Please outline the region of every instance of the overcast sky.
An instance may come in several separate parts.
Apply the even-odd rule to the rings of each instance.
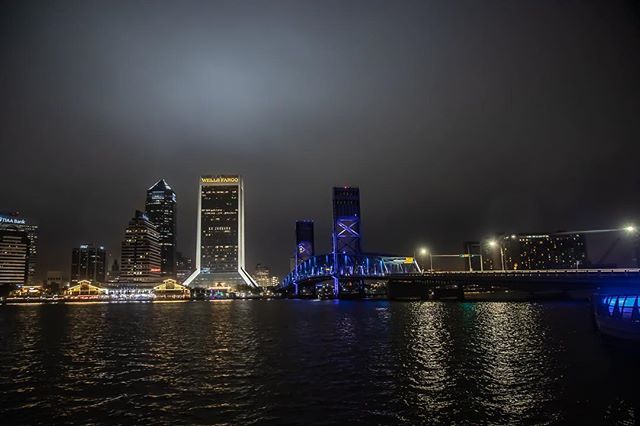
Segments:
[[[146,189],[162,177],[177,191],[179,207],[179,251],[194,255],[198,175],[239,172],[245,180],[248,269],[261,262],[284,274],[294,247],[294,221],[301,218],[315,220],[318,249],[329,250],[332,185],[353,185],[361,188],[364,250],[410,255],[417,245],[428,244],[435,253],[460,252],[463,240],[486,238],[496,233],[614,227],[640,218],[640,18],[638,1],[347,1],[93,2],[3,2],[0,17],[0,143],[0,210],[20,210],[41,225],[40,274],[49,269],[69,270],[71,247],[87,241],[106,245],[117,257],[124,229],[136,209],[143,209]]]

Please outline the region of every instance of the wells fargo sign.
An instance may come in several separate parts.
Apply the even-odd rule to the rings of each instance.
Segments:
[[[238,176],[218,176],[216,177],[201,177],[201,183],[213,184],[214,183],[239,183],[239,180],[240,181]]]

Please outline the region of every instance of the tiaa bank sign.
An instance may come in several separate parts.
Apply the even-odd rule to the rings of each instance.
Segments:
[[[0,216],[0,224],[26,224],[26,220],[14,217],[2,216]]]

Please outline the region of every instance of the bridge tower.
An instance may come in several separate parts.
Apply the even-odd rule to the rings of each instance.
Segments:
[[[296,222],[296,247],[295,262],[296,266],[305,261],[314,255],[314,222],[309,220],[301,220]]]
[[[340,290],[338,277],[340,273],[342,255],[357,255],[361,254],[360,216],[360,196],[358,187],[345,187],[333,187],[333,232],[332,236],[333,242],[334,270],[334,295],[338,298]]]
[[[295,271],[297,271],[299,265],[314,256],[314,222],[309,220],[300,220],[296,222],[296,241],[295,264]],[[297,279],[294,288],[294,294],[298,296],[298,286]]]

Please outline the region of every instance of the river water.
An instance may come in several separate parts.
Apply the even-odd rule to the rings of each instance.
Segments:
[[[273,300],[255,301],[9,306],[0,306],[0,424],[30,423],[273,424],[509,424],[600,423],[607,424],[637,424],[640,413],[640,350],[605,339],[596,332],[589,304],[576,302],[498,303]]]

